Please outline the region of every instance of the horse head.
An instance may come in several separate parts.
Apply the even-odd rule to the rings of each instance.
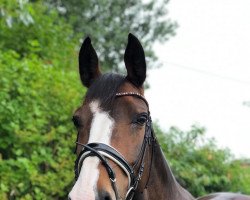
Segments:
[[[149,111],[148,104],[144,97],[144,93],[143,84],[146,78],[146,64],[144,51],[138,39],[129,33],[128,42],[124,56],[124,60],[127,72],[126,76],[112,73],[110,74],[101,74],[97,55],[91,43],[91,39],[88,37],[84,40],[79,53],[79,71],[82,84],[88,88],[83,104],[76,110],[73,116],[73,121],[78,132],[76,147],[77,158],[75,167],[76,175],[76,181],[68,197],[73,200],[94,200],[132,199],[135,190],[142,189],[147,183],[150,168],[149,157],[152,156],[150,142],[155,139],[151,129],[151,121]]]

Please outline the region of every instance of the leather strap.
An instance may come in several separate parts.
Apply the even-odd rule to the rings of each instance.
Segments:
[[[86,158],[90,156],[96,156],[100,159],[106,170],[109,176],[111,183],[113,189],[115,193],[116,199],[119,199],[118,192],[116,185],[116,177],[115,173],[104,156],[100,153],[99,153],[97,149],[95,149],[95,146],[99,146],[98,145],[97,143],[92,143],[85,145],[77,142],[77,144],[78,144],[84,147],[79,156],[77,160],[77,169],[75,170],[76,176],[77,177],[78,177],[81,169],[82,163],[84,160]],[[86,152],[89,151],[89,152],[87,155]],[[92,145],[93,147],[91,147]]]

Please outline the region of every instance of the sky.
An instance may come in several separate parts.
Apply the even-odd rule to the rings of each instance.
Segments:
[[[243,101],[250,101],[250,0],[173,0],[169,2],[168,9],[170,18],[177,21],[179,25],[176,36],[172,38],[167,42],[163,44],[155,44],[154,49],[163,67],[148,71],[148,80],[150,85],[150,89],[146,91],[146,96],[150,104],[151,113],[154,120],[158,120],[160,125],[164,130],[168,130],[172,126],[176,126],[184,130],[189,130],[192,124],[198,124],[206,128],[206,136],[215,138],[219,147],[228,147],[236,157],[246,157],[250,158],[250,107],[244,106]]]

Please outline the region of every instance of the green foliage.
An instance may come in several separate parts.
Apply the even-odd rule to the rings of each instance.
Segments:
[[[184,132],[175,127],[170,128],[169,133],[164,133],[156,124],[155,128],[160,142],[166,157],[168,160],[175,176],[180,184],[195,196],[200,196],[211,192],[230,191],[246,193],[250,193],[249,186],[249,165],[243,172],[242,161],[235,161],[233,156],[228,149],[220,149],[218,147],[213,139],[205,138],[205,129],[198,126],[192,126],[191,131]]]
[[[74,158],[73,151],[76,134],[70,119],[73,111],[79,104],[85,91],[81,86],[76,70],[76,57],[75,46],[77,42],[72,38],[73,32],[70,24],[58,15],[57,10],[50,9],[40,2],[32,3],[27,1],[5,0],[0,0],[1,5],[0,32],[0,98],[0,199],[64,199],[74,178],[73,168]]]
[[[50,9],[41,2],[33,3],[29,3],[28,1],[18,0],[0,0],[1,8],[2,17],[0,19],[0,24],[1,28],[0,35],[0,47],[3,51],[12,50],[16,52],[20,55],[20,58],[32,56],[34,54],[38,57],[43,59],[48,64],[53,63],[53,66],[69,69],[76,66],[75,48],[76,42],[73,38],[73,33],[71,25],[67,24],[64,19],[59,16],[57,10],[53,9]]]
[[[0,52],[0,72],[1,76],[0,83],[1,87],[0,94],[1,103],[0,112],[0,131],[1,135],[0,144],[0,151],[1,155],[0,164],[0,199],[15,197],[19,197],[25,199],[52,199],[65,195],[64,191],[69,185],[73,179],[73,166],[74,160],[73,151],[76,134],[70,120],[73,111],[81,101],[80,99],[85,92],[80,86],[78,79],[79,79],[75,72],[66,72],[55,68],[45,63],[38,58],[31,58],[19,60],[20,56],[15,51]]]
[[[234,191],[245,192],[243,193],[250,194],[250,160],[244,159],[239,159],[241,160],[236,160],[232,161],[232,166],[230,169],[230,171],[229,176],[232,181],[232,183],[230,189]]]
[[[13,24],[14,23],[22,23],[26,25],[28,25],[34,23],[34,21],[32,17],[29,12],[30,9],[32,9],[31,7],[28,3],[28,1],[18,0],[0,0],[1,9],[0,10],[0,15],[3,20],[9,28],[12,28]]]
[[[152,50],[152,46],[155,41],[165,41],[175,34],[175,30],[177,26],[176,22],[174,22],[166,18],[167,14],[167,8],[168,0],[158,1],[151,0],[144,4],[142,0],[124,0],[120,1],[110,0],[46,0],[52,5],[58,9],[61,13],[74,27],[74,32],[86,35],[90,35],[94,42],[94,45],[99,53],[101,64],[104,70],[122,71],[124,69],[120,65],[123,58],[127,35],[130,32],[134,33],[142,41],[144,49],[146,53],[149,67],[154,66],[156,57]]]

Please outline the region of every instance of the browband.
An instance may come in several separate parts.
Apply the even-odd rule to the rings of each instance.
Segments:
[[[147,101],[144,96],[136,92],[122,92],[120,93],[116,93],[115,97],[116,96],[117,97],[130,96],[134,96],[142,100],[146,103],[146,104],[149,109],[149,105]]]

